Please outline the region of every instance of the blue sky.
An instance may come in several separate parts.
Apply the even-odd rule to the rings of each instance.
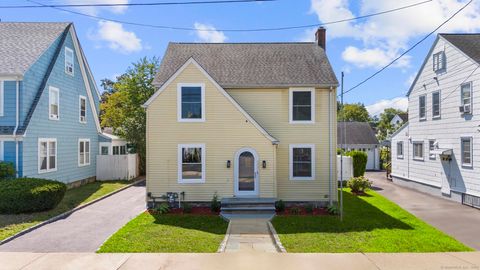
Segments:
[[[165,30],[101,21],[48,8],[36,9],[0,9],[1,21],[73,21],[97,82],[104,78],[112,78],[124,72],[131,63],[144,56],[155,56],[162,57],[169,42],[280,42],[313,41],[315,28],[268,32],[227,32],[217,31],[209,32]],[[202,29],[262,28],[312,24],[343,19],[405,6],[423,0],[367,0],[357,1],[337,0],[280,0],[275,2],[204,5],[113,8],[79,8],[74,11],[108,18],[150,24],[197,28]],[[345,71],[345,89],[348,89],[380,68],[446,19],[464,4],[465,0],[435,0],[416,7],[353,22],[336,24],[327,26],[327,53],[339,80],[341,71]],[[388,69],[372,80],[345,96],[345,102],[361,102],[368,106],[371,113],[379,112],[383,108],[391,105],[405,109],[406,101],[403,97],[434,40],[433,35],[396,65]],[[480,4],[473,3],[439,32],[476,32],[480,27]],[[37,0],[45,4],[64,3],[100,3],[150,2],[154,0]],[[32,4],[21,0],[2,0],[3,5]]]

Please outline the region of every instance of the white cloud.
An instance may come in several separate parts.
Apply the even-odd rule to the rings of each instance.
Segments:
[[[397,98],[390,99],[386,99],[380,100],[373,104],[366,106],[366,108],[370,115],[372,116],[381,114],[386,108],[394,108],[406,111],[408,107],[408,98],[406,97],[395,97]]]
[[[92,6],[88,7],[79,7],[75,9],[77,9],[88,14],[93,16],[97,15],[102,11],[107,11],[111,12],[115,14],[122,14],[126,11],[128,7],[126,6],[119,6],[99,7],[95,7]],[[128,4],[130,0],[66,0],[64,1],[68,4]]]
[[[141,39],[138,38],[134,32],[131,32],[124,29],[122,24],[114,22],[106,21],[98,21],[98,28],[97,32],[90,36],[95,40],[107,42],[109,48],[113,50],[118,51],[126,54],[141,51],[143,48]]]
[[[416,73],[414,73],[410,75],[405,82],[405,86],[410,87],[412,84],[416,77]]]
[[[360,49],[356,47],[352,46],[348,46],[342,53],[342,59],[347,62],[361,68],[369,67],[380,68],[386,65],[392,61],[396,56],[397,58],[396,52],[388,51],[383,50],[378,48],[368,49]],[[402,67],[408,67],[410,58],[409,56],[405,56],[397,61],[393,66]]]
[[[222,43],[224,42],[228,39],[222,31],[217,31],[215,27],[212,26],[212,25],[195,22],[194,26],[196,30],[196,34],[199,40],[199,41],[203,42],[218,43]],[[209,30],[210,31],[205,31],[205,30]]]

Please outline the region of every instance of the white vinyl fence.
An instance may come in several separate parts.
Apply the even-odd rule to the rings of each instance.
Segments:
[[[343,179],[344,181],[348,180],[353,177],[353,161],[352,157],[347,156],[343,156]],[[341,181],[340,167],[341,157],[340,155],[337,155],[337,180],[340,181]]]
[[[137,154],[129,154],[125,155],[97,155],[96,180],[129,180],[134,178],[138,176],[138,171]]]

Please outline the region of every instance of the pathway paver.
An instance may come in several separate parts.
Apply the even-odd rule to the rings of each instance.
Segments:
[[[478,224],[480,224],[480,210],[438,197],[415,190],[397,185],[386,179],[385,172],[367,172],[366,177],[373,181],[373,186],[377,188],[377,192],[386,197],[408,211],[426,222],[476,250],[480,250],[480,236]]]
[[[270,233],[267,223],[270,219],[256,218],[240,218],[236,219],[231,219],[230,230],[225,250],[225,252],[269,252],[273,253],[278,252],[273,240],[273,238]]]
[[[107,238],[120,229],[123,225],[143,211],[146,207],[145,198],[145,187],[143,183],[130,187],[111,196],[86,207],[75,212],[63,219],[45,225],[0,246],[0,252],[95,252]]]

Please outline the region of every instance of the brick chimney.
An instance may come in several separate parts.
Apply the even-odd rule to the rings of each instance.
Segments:
[[[326,50],[326,29],[323,27],[319,27],[316,32],[315,34],[315,38],[317,45]]]

